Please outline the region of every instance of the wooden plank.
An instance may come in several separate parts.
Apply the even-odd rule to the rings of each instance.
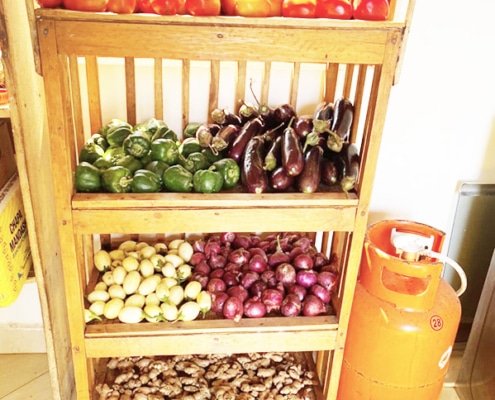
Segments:
[[[119,23],[107,24],[85,21],[56,21],[59,54],[73,54],[76,50],[79,54],[96,55],[110,57],[124,57],[130,54],[137,58],[157,57],[174,59],[223,60],[273,61],[288,62],[323,62],[376,64],[383,62],[383,55],[389,31],[376,29],[363,31],[345,30],[332,30],[319,28],[295,29],[279,29],[275,26],[269,30],[255,26],[202,26],[200,31],[195,24],[185,25],[162,25]],[[391,30],[400,33],[397,27]]]
[[[189,209],[161,209],[153,208],[141,210],[125,211],[115,209],[101,210],[73,211],[74,230],[78,233],[105,233],[138,232],[142,233],[171,232],[207,232],[236,231],[255,232],[261,229],[268,232],[311,230],[321,231],[325,230],[348,231],[354,229],[355,207],[340,208],[334,207],[325,209],[319,208],[280,208],[274,209],[257,209],[247,208],[234,210],[224,209],[203,209],[199,210]]]
[[[99,357],[164,354],[200,354],[235,353],[249,348],[249,352],[288,351],[315,351],[323,347],[330,348],[335,341],[335,331],[322,330],[309,332],[300,331],[296,332],[264,332],[262,341],[258,334],[249,333],[245,334],[237,331],[230,333],[189,334],[173,336],[152,336],[143,338],[127,336],[117,339],[109,337],[87,338],[85,344],[88,357]]]

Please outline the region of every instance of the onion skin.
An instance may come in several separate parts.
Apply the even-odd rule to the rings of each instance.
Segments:
[[[253,254],[255,255],[252,255],[248,263],[249,267],[249,270],[253,271],[257,273],[262,273],[268,269],[268,265],[265,259],[262,255],[257,254]]]
[[[296,294],[288,294],[284,299],[281,305],[280,310],[282,315],[288,317],[294,317],[299,315],[301,311],[302,305],[302,304],[299,298]]]
[[[237,286],[232,286],[227,289],[227,294],[232,297],[236,297],[240,299],[243,304],[249,297],[249,292],[243,287],[239,285],[235,285]]]
[[[314,264],[313,259],[307,254],[303,253],[298,255],[294,258],[292,262],[293,266],[297,269],[305,270],[309,270],[313,268]]]
[[[307,289],[304,287],[298,284],[295,284],[288,289],[288,293],[297,295],[300,301],[303,301],[305,297],[307,294]]]
[[[311,294],[312,294],[318,297],[324,304],[328,304],[330,302],[331,298],[331,293],[325,288],[319,284],[314,284],[316,285],[311,286],[309,290]]]
[[[265,316],[267,311],[265,306],[261,300],[257,297],[254,297],[247,300],[246,301],[243,306],[244,306],[244,315],[249,318],[261,318]]]
[[[222,278],[225,272],[225,270],[220,268],[216,269],[214,269],[214,270],[210,272],[209,277],[210,279],[217,278]]]
[[[211,293],[218,292],[225,292],[227,288],[227,286],[224,280],[219,278],[214,278],[210,279],[205,289]]]
[[[220,234],[220,242],[224,244],[229,243],[233,243],[237,236],[237,233],[233,232],[225,232]]]
[[[213,253],[212,253],[208,261],[209,266],[213,269],[224,268],[227,262],[227,260],[225,256],[221,254]]]
[[[257,281],[259,281],[260,277],[258,273],[253,271],[248,271],[248,272],[242,275],[240,283],[246,289],[250,289],[251,286]]]
[[[308,294],[303,302],[302,311],[303,315],[306,316],[316,316],[321,314],[325,312],[326,310],[324,303],[316,296],[312,294]]]
[[[326,289],[331,293],[335,291],[337,287],[338,283],[338,276],[334,272],[326,271],[321,271],[318,275],[318,283]]]
[[[232,296],[228,297],[223,306],[222,311],[223,316],[227,319],[233,320],[235,322],[241,321],[244,311],[244,307],[242,301],[238,297]]]
[[[261,297],[262,294],[264,290],[265,290],[269,287],[268,286],[264,281],[260,280],[259,280],[255,282],[250,286],[249,291],[250,295],[254,297]]]
[[[279,311],[281,305],[285,294],[281,291],[276,289],[266,289],[262,294],[261,298],[266,307],[268,313],[275,311]]]
[[[222,278],[223,282],[225,283],[226,287],[230,287],[238,285],[239,281],[239,273],[231,271],[226,271],[228,272],[225,272]]]
[[[234,263],[238,265],[242,265],[248,263],[251,256],[251,255],[248,250],[247,250],[243,248],[239,248],[234,250],[230,253],[228,257],[228,261]]]
[[[212,301],[211,310],[217,313],[221,314],[223,310],[223,307],[225,302],[229,297],[227,293],[225,292],[212,292],[214,293],[210,293]]]
[[[280,282],[286,287],[293,285],[296,281],[296,271],[294,267],[289,263],[282,263],[276,267],[275,274],[275,276],[278,282]]]
[[[193,266],[196,266],[203,262],[206,262],[206,257],[204,253],[200,252],[194,252],[189,261],[189,264]]]
[[[309,288],[317,283],[317,274],[315,271],[311,270],[299,270],[301,271],[297,272],[296,278],[296,282],[300,285],[306,288]]]
[[[233,248],[236,249],[242,248],[247,250],[248,249],[253,246],[252,245],[252,241],[250,236],[244,235],[237,235],[235,239],[233,240],[232,245]]]
[[[205,275],[209,275],[211,271],[211,269],[207,262],[205,261],[201,261],[200,263],[194,266],[194,273]],[[195,253],[198,254],[202,254],[200,253]]]

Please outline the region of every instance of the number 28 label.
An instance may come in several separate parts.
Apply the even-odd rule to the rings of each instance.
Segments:
[[[442,329],[443,327],[443,320],[440,316],[436,315],[433,315],[430,320],[430,325],[431,327],[434,331],[438,331]]]

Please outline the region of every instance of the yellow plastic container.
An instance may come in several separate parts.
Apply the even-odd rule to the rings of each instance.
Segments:
[[[15,174],[3,187],[0,192],[0,303],[0,307],[4,307],[13,303],[17,298],[27,277],[32,265],[32,260],[30,247],[28,239],[27,226],[18,177]]]

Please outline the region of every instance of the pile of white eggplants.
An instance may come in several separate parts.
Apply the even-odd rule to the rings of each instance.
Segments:
[[[205,315],[211,308],[211,296],[197,280],[189,280],[193,269],[188,263],[194,253],[192,245],[183,239],[173,239],[168,244],[162,243],[150,244],[146,242],[129,240],[122,242],[116,249],[109,251],[101,249],[94,253],[94,266],[102,274],[101,279],[87,296],[89,306],[85,310],[85,318],[86,322],[105,318],[109,320],[117,319],[124,323],[138,323],[144,320],[150,322],[171,321],[193,321],[201,314]]]

